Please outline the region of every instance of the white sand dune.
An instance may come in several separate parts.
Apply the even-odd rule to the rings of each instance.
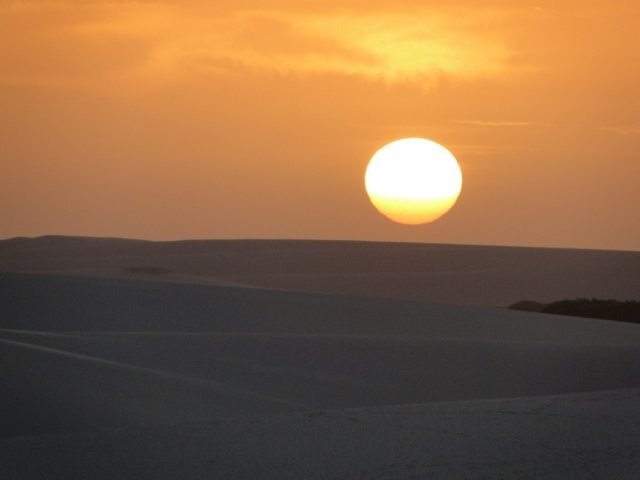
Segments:
[[[588,297],[637,299],[640,274],[640,252],[629,252],[477,246],[328,241],[252,240],[154,242],[135,240],[50,236],[31,239],[21,238],[0,241],[0,271],[27,272],[54,272],[78,275],[152,279],[160,281],[225,285],[250,285],[263,287],[422,300],[471,305],[506,306],[523,299],[551,301],[563,298]],[[162,274],[136,274],[126,270],[133,267],[156,267],[167,271]]]
[[[132,425],[157,425],[181,421],[199,421],[226,417],[434,401],[538,395],[640,386],[640,329],[638,325],[483,308],[385,299],[136,281],[27,274],[0,274],[0,312],[5,328],[0,331],[1,352],[11,386],[0,401],[13,415],[2,427],[5,436],[29,433],[48,433]]]
[[[0,363],[3,367],[0,391],[0,465],[9,478],[634,478],[640,463],[640,402],[640,325],[376,296],[367,285],[367,296],[347,296],[338,282],[331,287],[341,293],[288,291],[214,284],[214,275],[227,280],[236,267],[244,280],[261,268],[261,275],[277,276],[280,270],[298,268],[296,275],[321,278],[317,249],[325,245],[335,267],[363,247],[362,264],[382,254],[372,271],[394,263],[403,247],[426,252],[415,246],[385,245],[387,257],[374,245],[331,242],[191,242],[172,244],[99,239],[53,239],[0,241],[0,268],[24,272],[31,269],[49,273],[0,273]],[[616,277],[630,293],[637,286],[633,253],[567,251],[564,267],[574,275],[590,259],[594,271],[604,272],[626,258],[631,266]],[[544,265],[563,252],[505,249],[503,257]],[[495,299],[505,294],[481,264],[489,259],[480,246],[474,266]],[[436,246],[422,261],[452,263],[446,246]],[[119,265],[154,266],[140,281]],[[187,252],[206,265],[201,272],[186,271]],[[86,271],[80,269],[112,268],[112,279]],[[178,281],[177,275],[203,275],[203,283]],[[292,264],[284,254],[289,247],[297,261]],[[472,278],[471,269],[462,269],[459,277]],[[446,295],[462,295],[449,284]],[[506,279],[525,266],[510,269]],[[543,276],[534,287],[542,292]],[[357,274],[366,280],[379,274]],[[501,259],[498,248],[489,255]]]

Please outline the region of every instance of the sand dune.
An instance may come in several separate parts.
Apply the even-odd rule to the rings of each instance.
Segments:
[[[544,280],[555,268],[572,277],[589,264],[593,274],[618,269],[614,280],[631,292],[638,286],[633,253],[589,252],[468,247],[385,245],[330,242],[179,242],[168,244],[108,239],[52,238],[0,242],[0,305],[0,363],[4,368],[0,390],[0,466],[14,478],[635,478],[640,459],[637,449],[640,381],[640,325],[524,312],[470,305],[397,298],[374,294],[393,278],[442,280],[456,261],[460,291],[445,282],[436,297],[462,296],[484,284],[474,295],[503,299],[515,292],[494,281],[499,270],[503,280],[519,276],[539,293],[555,285]],[[366,296],[355,296],[338,281],[310,293],[299,283],[294,290],[249,287],[228,283],[256,276],[316,281],[331,278],[330,268],[350,279],[360,267]],[[596,284],[594,275],[579,287],[604,291],[609,278]]]
[[[0,339],[3,363],[12,369],[3,379],[11,383],[11,391],[2,396],[3,410],[13,412],[8,422],[3,422],[1,434],[5,436],[74,431],[119,426],[159,425],[184,421],[202,421],[220,418],[353,407],[481,398],[508,397],[640,386],[637,374],[640,368],[640,352],[634,347],[555,345],[417,338],[344,336],[164,334],[108,335],[87,334],[85,340],[60,337],[16,340],[3,333]]]
[[[531,342],[557,342],[636,345],[640,337],[640,330],[637,325],[611,323],[607,321],[556,316],[506,310],[379,298],[194,285],[50,275],[0,273],[0,312],[4,329],[62,332],[78,331],[99,332],[197,332],[248,333],[400,335],[422,335],[461,338]]]
[[[27,272],[52,272],[84,275],[226,285],[239,284],[281,289],[356,294],[473,305],[506,306],[523,299],[550,301],[562,298],[589,297],[637,299],[640,274],[640,252],[622,252],[583,250],[362,242],[270,240],[234,240],[159,242],[132,240],[50,236],[31,239],[21,238],[0,241],[0,271]],[[154,267],[168,270],[164,275],[136,275],[126,270],[134,267]]]
[[[5,328],[0,331],[0,344],[12,387],[1,400],[14,415],[3,427],[3,435],[88,430],[110,426],[151,425],[237,416],[449,400],[523,396],[640,386],[640,329],[638,325],[492,309],[373,298],[122,280],[27,274],[0,274],[0,312]]]

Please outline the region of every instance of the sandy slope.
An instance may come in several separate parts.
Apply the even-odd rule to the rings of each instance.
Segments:
[[[386,245],[334,242],[182,242],[162,244],[110,239],[48,239],[0,241],[0,270],[42,270],[49,274],[0,273],[0,412],[0,467],[11,478],[638,478],[640,427],[640,325],[375,296],[377,289],[392,290],[405,282],[420,283],[432,275],[443,288],[426,290],[439,299],[468,295],[502,300],[515,293],[504,286],[511,281],[540,293],[557,287],[550,274],[563,271],[555,299],[571,291],[570,276],[582,291],[607,291],[611,284],[631,293],[638,287],[636,254],[468,247]],[[368,296],[247,288],[229,283],[254,277],[296,279],[296,286],[317,288],[318,279],[334,279],[319,290],[350,292],[325,269],[332,269],[343,279],[359,277]],[[129,266],[167,268],[172,272],[141,276],[122,270]],[[441,283],[455,266],[455,283]]]
[[[122,280],[23,274],[0,274],[0,342],[5,384],[0,400],[3,411],[13,412],[0,431],[5,436],[85,430],[110,426],[154,425],[228,417],[419,402],[533,395],[640,386],[640,326],[636,325],[502,310],[385,299]]]
[[[49,478],[136,479],[207,479],[214,478],[315,479],[585,479],[636,480],[640,463],[638,452],[640,389],[561,396],[428,404],[311,412],[300,414],[239,419],[137,430],[133,429],[0,440],[0,463],[9,478],[20,480]]]
[[[133,240],[51,236],[32,239],[20,238],[0,241],[0,271],[51,272],[125,278],[143,277],[163,281],[226,285],[239,284],[334,293],[350,293],[474,305],[505,306],[524,299],[550,301],[562,298],[589,297],[637,299],[640,280],[640,252],[623,252],[528,248],[360,242],[268,240],[152,242]],[[134,274],[125,269],[147,266],[169,270],[157,275]]]

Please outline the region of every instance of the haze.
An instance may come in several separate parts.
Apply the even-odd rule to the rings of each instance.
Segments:
[[[342,2],[229,2],[64,1],[4,1],[0,7],[0,237],[54,234],[135,237],[154,239],[199,238],[317,238],[546,246],[639,250],[640,158],[640,45],[636,39],[640,4],[625,1],[451,2],[388,1]],[[374,151],[391,140],[413,136],[427,137],[449,148],[461,164],[466,183],[456,206],[444,217],[431,225],[412,227],[390,223],[369,204],[363,182],[364,169]]]

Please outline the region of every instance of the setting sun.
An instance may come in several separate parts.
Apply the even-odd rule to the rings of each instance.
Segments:
[[[365,187],[371,201],[380,212],[395,222],[414,225],[431,222],[441,217],[454,205],[460,193],[462,184],[462,176],[460,168],[454,156],[444,147],[432,141],[419,138],[406,138],[389,143],[376,152],[368,165],[365,176]]]

